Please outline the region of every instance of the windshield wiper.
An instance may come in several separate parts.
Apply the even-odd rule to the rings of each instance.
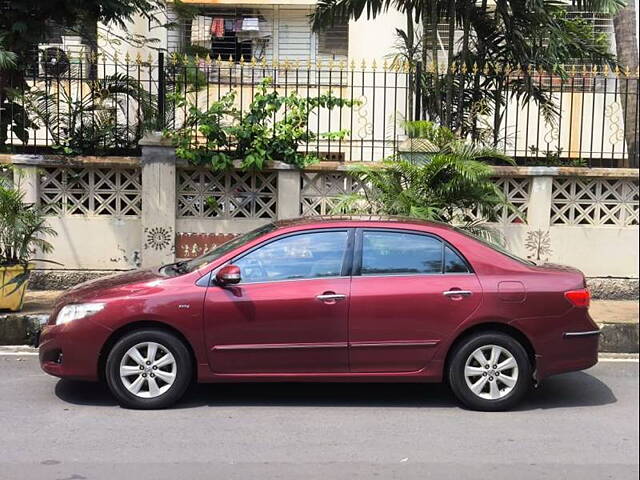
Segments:
[[[188,268],[186,268],[188,261],[184,260],[162,266],[159,271],[164,271],[171,270],[176,273],[179,274],[184,274],[189,272]]]
[[[183,261],[176,262],[173,266],[174,269],[177,273],[182,274],[187,273],[190,271],[187,267],[188,262],[187,260],[183,260]]]

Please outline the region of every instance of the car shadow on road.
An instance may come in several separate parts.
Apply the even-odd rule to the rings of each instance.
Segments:
[[[312,407],[402,407],[459,408],[459,405],[446,385],[439,384],[343,383],[243,383],[239,384],[204,384],[192,386],[181,401],[174,407],[179,409],[209,406],[254,406],[275,407],[279,406]],[[516,410],[522,411],[540,409],[599,406],[614,403],[618,400],[609,387],[597,378],[585,372],[576,372],[547,379],[540,387],[530,392],[527,398]],[[62,400],[71,404],[101,407],[117,406],[116,402],[104,384],[59,380],[55,388],[56,395]]]

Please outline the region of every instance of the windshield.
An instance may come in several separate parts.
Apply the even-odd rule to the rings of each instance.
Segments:
[[[276,229],[276,226],[272,223],[270,223],[233,239],[220,245],[200,256],[185,262],[181,266],[181,271],[186,273],[199,269],[217,259],[236,248],[257,238]]]
[[[527,265],[536,265],[535,262],[522,258],[507,250],[503,247],[494,243],[488,241],[480,237],[458,227],[453,227],[457,232],[469,237],[502,254],[514,260]]]

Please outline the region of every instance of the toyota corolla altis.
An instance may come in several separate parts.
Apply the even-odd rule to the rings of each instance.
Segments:
[[[105,382],[123,407],[163,408],[180,399],[191,382],[278,382],[447,382],[462,404],[477,410],[505,410],[519,402],[532,385],[550,375],[589,368],[597,362],[599,329],[587,313],[590,297],[581,271],[557,265],[534,265],[446,225],[399,218],[335,217],[275,222],[236,238],[195,259],[95,280],[73,287],[60,298],[40,336],[40,362],[45,372],[60,377]]]

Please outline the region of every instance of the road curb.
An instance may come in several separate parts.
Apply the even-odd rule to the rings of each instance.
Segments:
[[[49,316],[48,314],[30,314],[11,313],[0,315],[0,345],[22,345],[32,343],[34,336],[37,331],[47,320]]]
[[[0,314],[0,345],[23,345],[31,343],[34,335],[38,328],[47,321],[48,314],[11,314]],[[600,340],[600,353],[639,353],[639,323],[603,323],[598,325],[602,332]]]

